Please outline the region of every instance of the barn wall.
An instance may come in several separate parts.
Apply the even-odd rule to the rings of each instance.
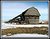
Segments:
[[[26,21],[29,21],[30,24],[36,23],[34,24],[39,23],[39,17],[25,17]]]

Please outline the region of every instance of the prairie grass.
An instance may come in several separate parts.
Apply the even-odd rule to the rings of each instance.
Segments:
[[[2,31],[2,35],[8,35],[6,34],[11,33],[12,35],[15,34],[26,33],[30,33],[31,34],[35,33],[40,34],[47,34],[48,36],[48,27],[16,27],[18,28],[14,28],[4,29],[2,29],[1,33]]]

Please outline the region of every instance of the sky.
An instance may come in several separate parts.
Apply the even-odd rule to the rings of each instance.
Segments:
[[[48,7],[48,2],[47,1],[45,2],[39,2],[41,1],[37,2],[39,1],[34,1],[30,2],[30,1],[25,2],[23,1],[24,2],[20,1],[5,1],[1,2],[1,17],[2,21],[7,21],[17,16],[23,12],[27,9],[31,7],[36,7],[34,8],[38,9],[39,12],[41,16],[40,15],[40,20],[48,20],[48,13],[49,15],[48,10],[49,12]]]

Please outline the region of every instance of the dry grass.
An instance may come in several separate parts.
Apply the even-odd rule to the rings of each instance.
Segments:
[[[48,27],[29,27],[31,28],[27,27],[29,28],[23,27],[19,27],[15,28],[11,28],[7,29],[2,29],[2,35],[7,35],[9,33],[13,34],[24,33],[33,33],[44,34],[48,34]]]

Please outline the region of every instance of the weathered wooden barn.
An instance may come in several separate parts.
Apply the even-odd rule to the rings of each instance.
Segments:
[[[29,8],[23,12],[21,12],[23,13],[19,15],[8,21],[5,23],[10,23],[23,24],[35,24],[39,23],[40,12],[39,14],[39,12],[36,8],[32,7],[30,8]]]

